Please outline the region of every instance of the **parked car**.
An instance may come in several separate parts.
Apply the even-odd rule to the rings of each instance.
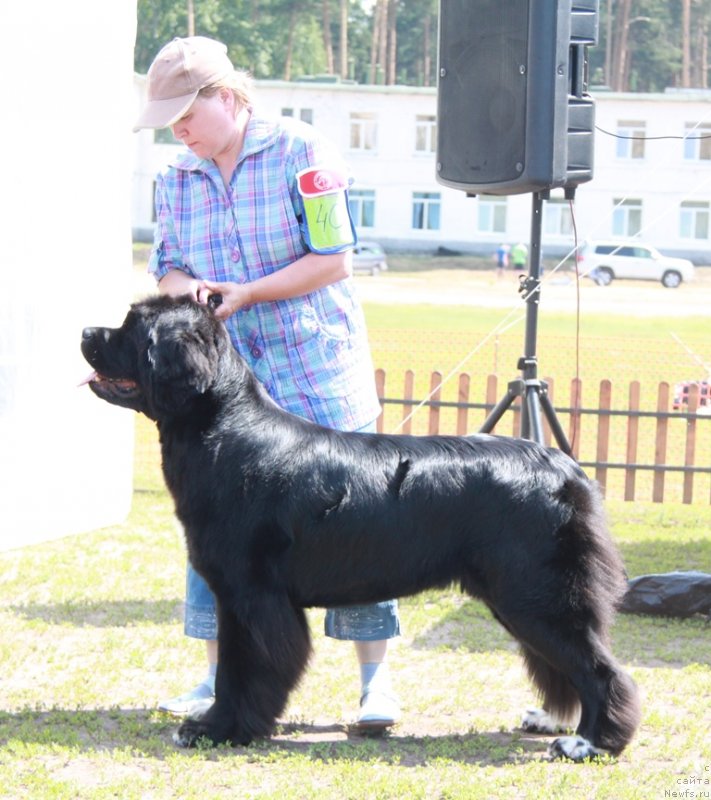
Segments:
[[[356,245],[353,252],[353,268],[354,272],[366,272],[371,275],[376,275],[380,272],[388,269],[388,267],[385,253],[381,245],[375,242],[367,241],[359,241]]]
[[[602,286],[609,285],[614,278],[625,279],[658,280],[667,288],[676,288],[684,281],[691,281],[694,276],[694,266],[690,260],[664,256],[655,248],[635,240],[631,241],[588,241],[579,249],[577,257],[579,265],[588,276]]]
[[[689,394],[691,387],[698,387],[698,409],[699,413],[711,412],[711,382],[705,381],[687,381],[676,383],[674,389],[674,393],[672,406],[674,410],[683,410],[688,407],[689,401]]]

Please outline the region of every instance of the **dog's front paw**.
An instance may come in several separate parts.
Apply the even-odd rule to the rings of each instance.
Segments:
[[[609,755],[606,751],[596,748],[587,740],[580,736],[567,736],[560,737],[553,741],[548,750],[550,757],[554,759],[560,759],[564,758],[577,762],[581,762],[587,759],[595,759],[600,757]]]
[[[202,747],[211,747],[225,743],[246,746],[252,742],[253,737],[244,732],[237,731],[233,725],[221,718],[216,718],[213,709],[206,712],[203,716],[186,719],[172,737],[175,744],[181,748]]]
[[[199,718],[189,718],[184,721],[176,732],[174,732],[172,737],[175,744],[182,748],[192,748],[204,743],[207,746],[213,746],[217,743],[210,734],[209,729],[203,724],[201,724]]]
[[[212,747],[232,740],[229,733],[212,724],[208,723],[204,717],[187,718],[173,735],[173,740],[176,745],[183,748],[202,747]],[[250,742],[240,742],[232,742],[246,745]]]
[[[569,726],[546,711],[541,709],[529,709],[524,714],[521,723],[521,727],[524,731],[532,733],[551,734],[560,733],[569,730]]]

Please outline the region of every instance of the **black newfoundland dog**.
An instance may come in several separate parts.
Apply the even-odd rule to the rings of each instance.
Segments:
[[[108,402],[142,412],[159,424],[165,478],[186,533],[190,561],[206,580],[218,600],[219,652],[215,703],[201,718],[184,720],[175,738],[181,746],[193,746],[199,739],[245,745],[257,737],[268,736],[304,670],[310,654],[310,636],[304,609],[375,602],[457,582],[465,592],[481,600],[519,643],[529,674],[543,698],[545,712],[529,713],[523,727],[551,733],[561,721],[579,719],[576,735],[562,736],[551,744],[551,754],[579,760],[602,753],[619,754],[632,739],[640,718],[637,689],[609,650],[608,630],[625,586],[623,567],[607,531],[597,489],[567,455],[526,440],[486,435],[425,437],[336,432],[280,410],[233,349],[225,329],[209,309],[186,298],[160,297],[133,304],[121,328],[85,328],[81,351],[96,372],[88,380],[94,393]]]

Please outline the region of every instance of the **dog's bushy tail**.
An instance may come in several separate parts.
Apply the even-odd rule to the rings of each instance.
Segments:
[[[598,484],[588,481],[568,481],[563,489],[565,500],[573,509],[572,517],[560,532],[560,539],[567,542],[568,555],[570,559],[568,566],[576,565],[571,579],[580,610],[589,621],[592,627],[607,645],[609,641],[609,629],[627,589],[626,574],[620,554],[611,537]]]
[[[613,663],[607,687],[607,691],[598,722],[598,728],[595,734],[597,745],[614,755],[621,753],[633,737],[641,721],[641,707],[638,688],[631,676]]]

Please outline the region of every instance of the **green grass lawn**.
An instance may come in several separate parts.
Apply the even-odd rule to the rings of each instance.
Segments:
[[[439,259],[411,256],[392,256],[391,271],[377,278],[359,278],[376,368],[448,371],[462,361],[462,369],[480,377],[493,372],[507,379],[515,375],[524,344],[526,306],[512,277],[498,282],[488,260],[462,257]],[[686,314],[663,313],[670,307],[685,308],[688,297],[708,294],[711,283],[711,269],[698,269],[696,281],[675,292],[643,281],[624,281],[613,284],[617,303],[610,299],[608,311],[605,298],[614,296],[605,289],[593,288],[587,279],[576,283],[570,271],[544,276],[537,328],[537,352],[541,376],[551,376],[565,386],[574,376],[593,384],[608,378],[615,383],[639,380],[646,386],[660,382],[707,378],[711,367],[711,345],[708,309]],[[655,316],[635,313],[641,304],[652,304],[660,312]],[[398,294],[404,291],[414,300],[408,303],[396,302]],[[562,291],[559,302],[549,308],[548,297]],[[432,301],[435,297],[448,292],[446,306]],[[571,282],[567,288],[555,287],[555,280]],[[575,299],[581,296],[583,309],[578,313]],[[586,301],[595,299],[589,311]]]
[[[581,321],[579,335],[574,315],[557,313],[541,315],[538,327],[537,350],[540,377],[551,377],[566,390],[573,378],[578,377],[589,387],[597,387],[602,379],[608,379],[625,391],[632,380],[641,381],[645,396],[656,399],[656,387],[660,381],[674,382],[708,377],[703,367],[679,343],[679,339],[702,363],[711,364],[711,343],[708,317],[646,318],[587,314]],[[522,311],[512,320],[514,327],[500,330],[499,326],[507,315],[499,309],[428,305],[391,305],[368,303],[365,307],[374,365],[397,375],[410,368],[427,377],[434,370],[447,374],[454,368],[472,374],[475,387],[484,386],[487,374],[497,374],[503,381],[517,376],[517,361],[523,353],[525,331]]]
[[[585,409],[599,408],[601,381],[611,381],[612,411],[628,410],[632,382],[639,383],[640,411],[656,412],[660,382],[668,383],[672,394],[676,382],[708,379],[711,362],[711,341],[708,316],[645,316],[585,313],[579,321],[574,313],[541,313],[536,344],[539,377],[549,382],[560,422],[569,439],[578,443],[581,462],[596,462],[598,419],[592,416],[583,417],[581,427],[571,434],[571,383],[575,377],[581,381],[580,406]],[[500,308],[389,303],[367,302],[365,308],[374,366],[385,371],[385,397],[392,400],[404,397],[405,370],[413,370],[415,409],[392,402],[384,406],[383,431],[398,432],[404,415],[412,413],[412,432],[425,433],[428,428],[428,408],[416,405],[430,396],[434,371],[442,377],[441,401],[452,404],[458,401],[459,376],[465,374],[470,377],[469,402],[484,403],[489,375],[497,377],[496,401],[504,397],[509,380],[519,377],[518,362],[524,351],[524,309],[512,316]],[[669,423],[666,464],[683,466],[687,451],[687,425],[683,419],[672,418]],[[639,417],[637,464],[655,464],[657,421],[651,417]],[[627,417],[613,414],[610,418],[610,446],[607,461],[621,465],[627,462]],[[711,466],[711,421],[706,417],[696,424],[695,465]],[[624,498],[624,471],[619,469],[608,471],[605,489],[609,498]],[[682,501],[683,473],[668,473],[665,480],[665,500]],[[636,477],[636,498],[651,500],[654,472],[640,469]],[[711,474],[694,476],[694,501],[708,502],[711,495]],[[440,433],[456,432],[456,408],[440,409]],[[469,433],[477,430],[488,414],[482,410],[469,410]],[[510,412],[499,422],[496,433],[511,434],[515,428]],[[444,279],[432,272],[432,293],[437,292]],[[629,289],[631,303],[635,295],[634,284]]]
[[[621,615],[614,630],[614,649],[640,684],[644,705],[643,726],[629,750],[615,763],[577,765],[547,761],[547,739],[517,731],[520,712],[535,703],[514,645],[481,604],[462,597],[457,591],[430,592],[402,602],[403,635],[390,656],[405,710],[403,722],[383,739],[363,739],[348,732],[359,698],[352,648],[321,635],[322,611],[310,612],[315,646],[311,667],[272,739],[244,748],[182,752],[170,740],[177,722],[154,710],[158,700],[181,691],[203,671],[201,645],[181,635],[180,612],[184,575],[184,549],[173,521],[169,499],[163,490],[138,491],[130,518],[122,525],[0,555],[0,658],[3,672],[0,693],[0,797],[51,799],[275,798],[279,800],[401,798],[609,798],[617,800],[661,797],[684,788],[677,782],[693,775],[707,778],[711,759],[711,657],[708,622]],[[711,561],[710,507],[611,503],[613,530],[632,574],[679,569],[707,569]]]
[[[643,699],[643,724],[631,747],[616,762],[578,765],[547,760],[547,739],[518,731],[521,711],[535,703],[514,644],[481,604],[452,591],[432,592],[401,601],[403,635],[392,650],[391,663],[404,709],[404,720],[384,739],[359,738],[347,726],[355,717],[359,689],[352,647],[322,637],[322,611],[310,612],[315,647],[311,666],[272,738],[247,748],[181,751],[170,740],[176,721],[154,710],[159,700],[186,690],[203,672],[203,645],[183,637],[180,619],[184,580],[185,552],[161,478],[155,433],[150,422],[138,418],[134,505],[128,521],[114,527],[0,554],[0,798],[11,800],[142,800],[252,798],[283,800],[489,800],[493,798],[649,800],[711,791],[711,727],[711,653],[708,621],[620,615],[614,630],[614,650],[639,683]],[[497,326],[502,314],[495,310],[420,305],[404,307],[373,303],[366,306],[375,362],[393,374],[409,367],[425,374],[449,370]],[[707,319],[646,320],[585,318],[583,379],[651,382],[689,377],[694,362],[676,352],[668,326],[709,361]],[[631,576],[655,572],[711,568],[711,511],[707,494],[693,505],[607,502],[613,530]],[[540,354],[542,373],[563,382],[573,376],[575,323],[570,315],[550,315],[541,321]],[[505,380],[513,376],[522,341],[521,327],[496,337],[463,368],[477,374],[493,370]]]

